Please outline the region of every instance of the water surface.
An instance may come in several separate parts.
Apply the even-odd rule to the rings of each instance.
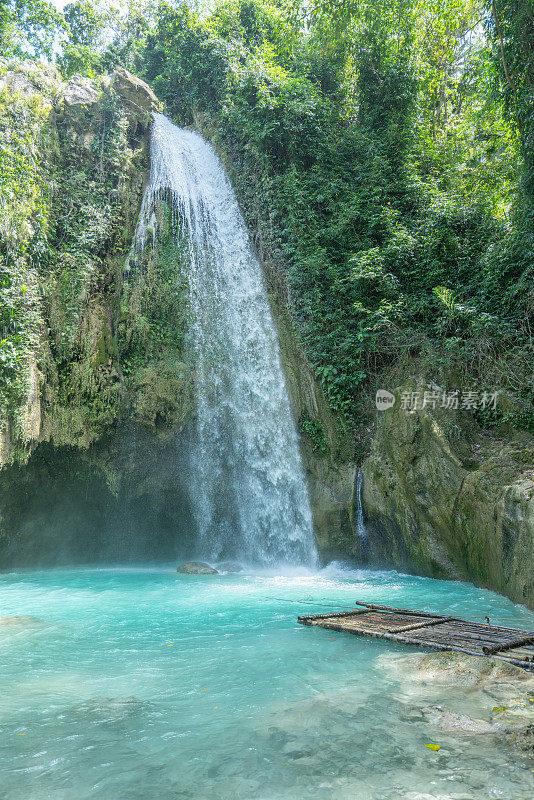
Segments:
[[[437,731],[413,714],[414,698],[387,664],[412,648],[297,625],[296,615],[333,606],[350,607],[355,599],[510,621],[514,625],[533,625],[534,615],[504,598],[470,586],[384,572],[345,572],[331,567],[317,574],[216,576],[185,576],[163,568],[87,569],[11,573],[0,576],[0,613],[36,617],[28,622],[1,626],[0,787],[2,800],[205,800],[215,798],[222,800],[358,800],[407,797],[412,800],[502,798],[525,800],[533,795],[532,763],[487,738]],[[428,702],[451,701],[450,690],[429,689]],[[455,702],[469,714],[469,698],[462,689]],[[442,749],[436,754],[424,747],[438,736]],[[488,720],[493,701],[488,695]]]

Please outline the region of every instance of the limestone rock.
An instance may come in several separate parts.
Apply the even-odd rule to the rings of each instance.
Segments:
[[[363,466],[363,503],[367,521],[369,559],[372,563],[392,566],[430,576],[472,580],[475,584],[499,591],[520,602],[534,606],[534,440],[525,432],[518,433],[514,440],[502,440],[479,429],[470,413],[451,410],[403,410],[400,401],[402,392],[429,389],[413,382],[395,390],[396,404],[385,412],[380,412],[371,452]]]
[[[148,113],[158,110],[160,105],[156,96],[150,87],[146,83],[123,68],[120,68],[112,74],[110,83],[111,87],[121,98],[126,108],[132,113],[137,114]]]
[[[0,89],[5,89],[28,96],[39,95],[43,100],[61,88],[61,76],[55,67],[34,61],[12,62],[2,59],[0,63],[0,69],[7,70],[0,75]]]
[[[9,71],[0,76],[0,88],[10,90],[10,91],[29,95],[38,93],[38,89],[30,78],[23,73],[15,71]]]
[[[441,730],[460,733],[475,734],[482,734],[493,733],[495,730],[495,726],[485,720],[479,719],[474,719],[468,716],[454,712],[441,706],[430,706],[425,711],[425,717],[428,722]]]
[[[66,117],[72,122],[78,125],[84,123],[87,118],[93,116],[100,116],[100,110],[99,106],[100,94],[91,79],[77,75],[75,75],[69,82],[62,95],[63,109]]]
[[[401,698],[411,701],[400,718],[412,724],[422,723],[444,734],[460,734],[465,737],[486,735],[495,738],[504,745],[532,756],[534,749],[534,703],[530,701],[534,695],[534,674],[502,660],[449,652],[403,654],[385,653],[377,659],[377,668],[386,673],[389,681],[399,684]],[[432,696],[436,702],[427,704]]]
[[[390,678],[401,682],[405,694],[411,694],[410,687],[415,687],[418,693],[422,690],[417,687],[453,687],[460,688],[463,693],[467,690],[482,689],[487,692],[493,687],[497,687],[505,694],[494,696],[494,700],[502,701],[504,697],[512,696],[519,691],[534,691],[534,675],[526,672],[521,668],[503,660],[444,651],[434,652],[412,653],[408,655],[400,655],[392,653],[382,654],[377,660],[378,668],[386,672]]]
[[[502,739],[509,746],[525,753],[532,758],[534,755],[534,723],[521,726],[517,726],[512,729],[508,729],[503,732]]]
[[[207,575],[219,574],[218,570],[217,570],[203,562],[184,562],[177,568],[177,572],[184,574]]]

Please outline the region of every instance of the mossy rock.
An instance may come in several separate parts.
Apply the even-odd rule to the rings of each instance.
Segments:
[[[431,389],[422,383],[411,382],[395,390],[396,404],[385,412],[380,412],[371,452],[363,466],[363,501],[367,524],[370,561],[432,576],[471,580],[475,583],[501,592],[518,601],[534,606],[534,440],[524,431],[518,433],[518,442],[495,437],[478,427],[472,415],[467,411],[432,409],[404,410],[400,401],[403,393]]]
[[[188,365],[173,358],[164,358],[139,370],[132,378],[131,384],[134,394],[133,408],[136,418],[147,425],[158,428],[172,428],[181,427],[194,406],[193,397],[193,383],[191,370]]]

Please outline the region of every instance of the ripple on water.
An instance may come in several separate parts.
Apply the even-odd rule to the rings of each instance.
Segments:
[[[467,679],[461,687],[446,668],[422,668],[409,648],[297,626],[296,615],[329,606],[350,607],[356,599],[453,612],[466,616],[514,619],[510,624],[533,626],[534,615],[506,599],[463,584],[418,578],[391,572],[349,571],[338,564],[319,573],[299,572],[223,575],[208,579],[178,575],[171,569],[62,570],[4,575],[0,584],[0,606],[5,614],[40,617],[41,623],[0,626],[2,702],[0,706],[2,800],[110,800],[165,800],[217,798],[221,800],[346,800],[396,800],[527,799],[533,796],[533,760],[496,727],[491,708],[508,706],[517,726],[525,725],[527,684],[516,685],[506,677],[492,682]],[[436,753],[424,747],[430,741],[442,746]]]

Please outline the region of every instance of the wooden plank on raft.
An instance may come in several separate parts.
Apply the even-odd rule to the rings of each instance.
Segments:
[[[452,616],[356,601],[355,605],[360,607],[349,611],[299,616],[298,622],[305,625],[313,625],[341,632],[384,639],[390,641],[443,651],[452,651],[481,656],[489,656],[512,663],[527,669],[534,669],[534,633],[510,628],[471,621]]]

